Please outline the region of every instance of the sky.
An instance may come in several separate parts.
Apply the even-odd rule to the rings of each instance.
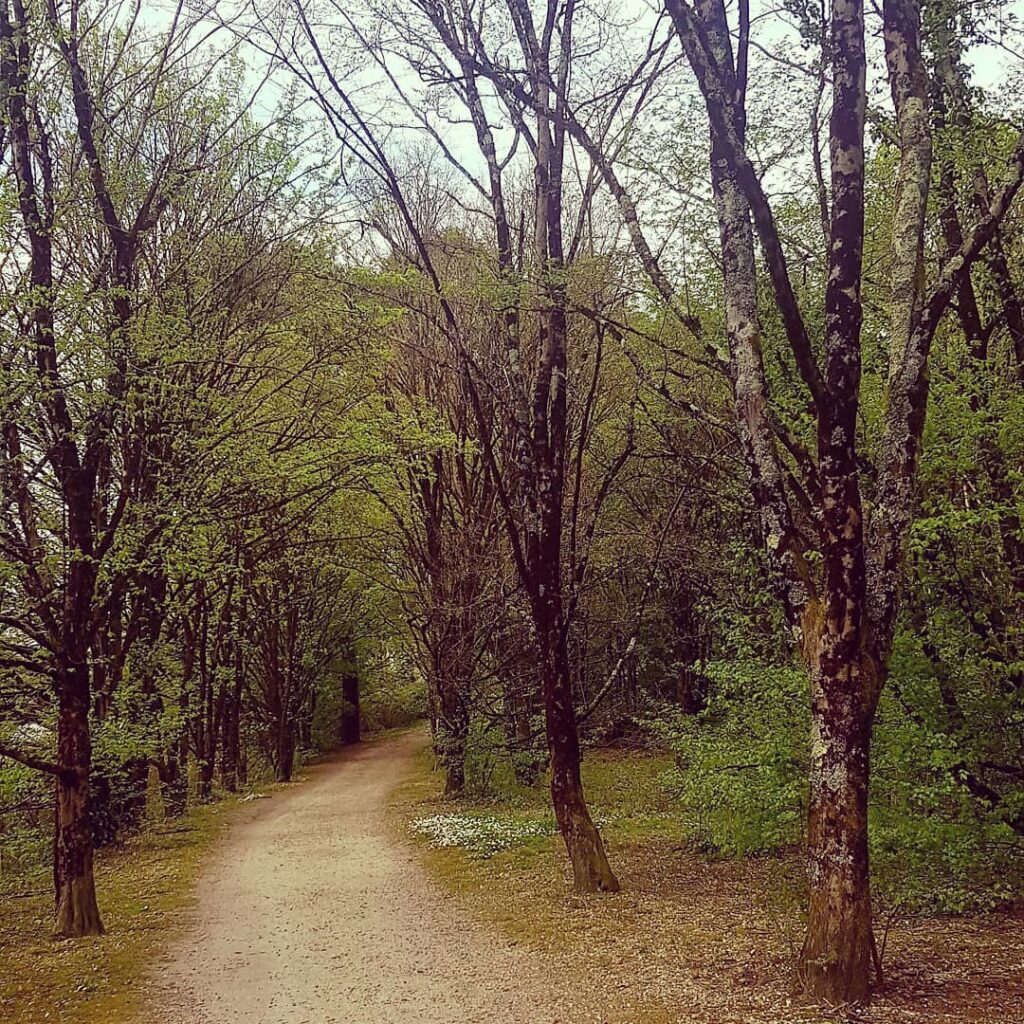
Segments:
[[[407,62],[394,55],[396,51],[416,52],[417,34],[403,34],[376,17],[375,9],[409,11],[410,0],[346,0],[343,9],[366,35],[394,51],[385,60],[389,78],[354,40],[351,32],[324,31],[324,44],[347,87],[356,93],[370,120],[393,125],[388,132],[390,152],[404,150],[421,163],[425,145],[437,148],[416,118],[425,117],[446,147],[482,180],[484,168],[471,127],[458,109],[434,105],[436,92],[424,87]],[[651,229],[666,244],[706,202],[705,116],[690,72],[682,61],[654,94],[635,131],[635,160],[626,158],[623,174],[637,194]],[[769,166],[765,181],[778,196],[808,179],[807,119],[814,92],[814,79],[793,70],[794,64],[806,65],[812,55],[801,46],[793,19],[775,3],[751,0],[752,31],[750,121],[760,142],[757,156]],[[270,117],[283,96],[288,76],[280,72],[267,80],[261,47],[237,43],[238,30],[264,17],[274,18],[290,6],[287,0],[191,0],[191,6],[205,11],[205,24],[194,35],[206,48],[237,44],[248,68],[239,81],[239,92],[257,91],[256,116]],[[998,7],[984,22],[991,40],[968,51],[976,85],[1000,97],[997,109],[1009,119],[1024,120],[1024,0],[1013,0]],[[610,14],[618,29],[600,38],[600,48],[579,61],[578,80],[608,81],[643,50],[662,9],[656,0],[595,0],[581,6],[579,39],[587,41],[588,20],[597,8]],[[869,45],[873,60],[870,85],[872,104],[885,111],[889,105],[876,0],[867,0]],[[164,31],[174,18],[175,5],[165,0],[146,0],[139,22],[151,31]],[[687,159],[694,165],[693,188],[665,189],[660,173],[683,180]],[[312,17],[337,24],[331,0],[310,0]],[[410,110],[396,98],[396,85],[412,101]],[[131,3],[120,0],[120,19],[130,17]],[[499,147],[512,141],[512,132],[499,130]],[[223,28],[205,35],[218,22],[235,26],[235,35]],[[318,114],[310,105],[302,113],[315,125]],[[586,158],[576,153],[577,164],[586,168]],[[472,189],[465,189],[465,199],[472,201]]]

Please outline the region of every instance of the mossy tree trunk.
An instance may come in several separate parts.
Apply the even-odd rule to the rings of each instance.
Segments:
[[[809,994],[829,1003],[862,1003],[868,998],[874,957],[868,847],[868,800],[870,724],[862,718],[846,718],[847,712],[834,713],[826,704],[826,688],[819,685],[816,689],[809,798],[808,839],[809,906],[807,928],[799,959],[798,974],[803,989]]]

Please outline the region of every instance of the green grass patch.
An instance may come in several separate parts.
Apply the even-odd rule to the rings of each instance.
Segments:
[[[495,869],[531,868],[548,853],[561,852],[561,844],[550,805],[550,797],[545,778],[532,788],[517,784],[510,773],[495,773],[486,796],[469,796],[454,801],[440,798],[442,780],[429,747],[418,756],[415,772],[396,795],[397,802],[407,808],[405,827],[436,852],[452,851],[455,858],[490,859]],[[584,789],[594,820],[610,844],[642,844],[651,840],[682,841],[683,835],[678,803],[671,786],[672,755],[647,751],[587,750],[582,766]]]

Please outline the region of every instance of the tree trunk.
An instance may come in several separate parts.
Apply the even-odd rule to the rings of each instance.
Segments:
[[[533,787],[537,781],[543,769],[544,759],[535,747],[531,726],[529,694],[521,692],[516,679],[506,677],[503,681],[504,701],[504,721],[509,753],[515,779],[521,785]]]
[[[532,430],[530,479],[537,529],[528,531],[528,566],[531,579],[531,607],[540,657],[547,740],[551,758],[551,792],[553,808],[573,870],[575,889],[580,892],[619,891],[619,883],[609,864],[602,841],[585,802],[580,771],[580,749],[574,705],[563,596],[562,538],[568,437],[567,368],[568,319],[562,229],[564,128],[551,118],[550,68],[544,69],[549,55],[536,48],[531,56],[533,85],[537,93],[537,138],[535,172],[535,253],[543,287],[542,306],[538,320],[539,348],[531,397]],[[564,88],[568,71],[568,51],[563,49],[559,64],[559,80]],[[568,4],[564,30],[571,33],[573,4]]]
[[[447,799],[461,795],[465,785],[465,761],[469,722],[469,715],[457,683],[448,678],[439,681],[439,718],[435,744],[438,756],[445,768],[446,776],[444,795]]]
[[[243,594],[239,602],[238,613],[237,634],[232,644],[233,686],[227,697],[226,705],[223,711],[222,728],[223,734],[221,760],[221,772],[222,784],[227,792],[236,792],[239,786],[240,738],[241,710],[245,680],[245,666],[244,647],[241,639],[246,627],[246,602]]]
[[[198,761],[197,768],[197,790],[196,794],[198,802],[209,802],[212,798],[212,785],[214,774],[214,759],[211,752],[207,751]]]
[[[343,705],[341,719],[341,742],[346,745],[360,743],[361,737],[360,687],[358,674],[353,667],[346,666],[342,680],[342,689]]]
[[[185,812],[187,804],[187,780],[179,754],[178,748],[180,744],[176,742],[170,745],[162,762],[158,767],[165,818],[180,818]]]
[[[215,658],[211,658],[209,621],[210,607],[204,589],[201,585],[198,591],[199,607],[199,624],[196,633],[198,652],[198,678],[199,686],[198,705],[195,726],[195,753],[197,764],[197,786],[196,795],[199,803],[211,800],[216,753],[217,737],[214,684]]]
[[[815,681],[812,705],[812,754],[808,832],[808,852],[810,895],[807,929],[798,967],[798,978],[806,994],[832,1004],[864,1002],[868,998],[874,950],[872,925],[868,851],[868,804],[870,719],[824,697],[828,690]]]
[[[438,758],[445,769],[445,778],[444,797],[448,799],[457,798],[463,793],[465,786],[465,768],[466,730],[446,717],[440,720],[435,746]]]
[[[617,892],[620,887],[608,861],[600,835],[591,818],[584,796],[580,770],[581,755],[574,709],[572,704],[570,667],[564,642],[561,637],[560,616],[555,615],[555,629],[544,631],[540,636],[546,727],[551,760],[551,795],[554,812],[573,870],[575,889],[580,892]]]
[[[275,763],[275,777],[277,782],[290,782],[293,776],[295,743],[294,724],[286,714],[278,724],[278,730]]]
[[[223,713],[223,733],[221,753],[221,781],[225,790],[232,793],[238,790],[239,734],[241,692],[240,684],[237,680],[234,689],[228,697]]]
[[[103,934],[103,928],[96,898],[93,868],[93,840],[90,815],[89,774],[91,763],[91,742],[89,730],[89,669],[84,660],[69,667],[61,678],[58,727],[58,755],[62,772],[57,776],[54,855],[54,877],[56,893],[55,935],[64,938]]]
[[[707,705],[706,685],[700,672],[692,665],[679,665],[676,683],[676,700],[682,714],[694,716],[700,714]]]
[[[446,766],[444,796],[447,800],[459,797],[465,789],[465,770],[464,749],[460,752],[448,752],[446,756]]]
[[[145,813],[149,772],[149,760],[145,758],[131,758],[121,763],[116,772],[117,785],[109,776],[92,771],[90,783],[90,817],[95,848],[100,848],[113,842],[125,831],[133,830],[139,826]]]
[[[301,747],[307,750],[313,746],[313,723],[316,712],[317,702],[317,691],[314,686],[311,690],[297,722],[297,730]]]

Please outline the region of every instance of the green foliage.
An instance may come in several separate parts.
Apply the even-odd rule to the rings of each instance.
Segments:
[[[903,633],[898,640],[890,686],[883,696],[874,740],[870,838],[875,887],[885,903],[909,908],[958,912],[996,907],[1024,890],[1024,844],[995,812],[974,799],[957,777],[964,764],[963,740],[941,730],[942,702],[929,662],[915,649],[916,639]],[[808,744],[807,682],[803,671],[749,662],[709,664],[714,690],[706,711],[691,717],[661,707],[650,725],[675,751],[675,765],[662,780],[678,798],[684,834],[698,849],[712,856],[743,856],[784,850],[799,842],[804,833]],[[989,735],[989,751],[1007,742],[1006,731]],[[1009,796],[1011,810],[1024,805],[1024,792]]]
[[[959,913],[974,910],[990,910],[1018,898],[1024,884],[1024,851],[1005,833],[1004,827],[980,821],[961,793],[958,809],[945,813],[914,813],[911,807],[889,807],[876,800],[871,815],[870,842],[875,890],[885,904],[919,910]]]
[[[7,888],[23,886],[42,873],[48,860],[50,840],[48,830],[52,815],[52,784],[49,779],[25,767],[9,761],[1,761],[0,766],[0,892]]]
[[[407,726],[422,718],[426,704],[426,690],[424,682],[412,673],[401,679],[388,673],[377,676],[361,703],[364,726],[369,732]]]
[[[876,730],[870,833],[877,889],[888,901],[914,907],[956,912],[976,908],[987,909],[1008,901],[1024,888],[1024,842],[1002,819],[1002,811],[977,800],[963,782],[965,775],[983,772],[971,747],[982,740],[981,721],[951,733],[933,664],[921,653],[919,638],[905,632],[898,636],[889,688],[882,698]],[[1007,757],[1007,745],[1015,743],[1013,729],[1000,728],[989,718],[984,738],[989,757]],[[1024,790],[1006,790],[1007,812],[1018,812],[1024,803]],[[968,665],[957,683],[962,702],[969,707],[971,680]]]
[[[798,841],[803,829],[809,728],[805,678],[796,670],[753,662],[718,662],[706,666],[714,687],[707,709],[698,716],[665,715],[654,725],[669,741],[676,755],[676,765],[665,780],[679,796],[685,834],[700,849],[712,855],[746,855],[773,851]]]

